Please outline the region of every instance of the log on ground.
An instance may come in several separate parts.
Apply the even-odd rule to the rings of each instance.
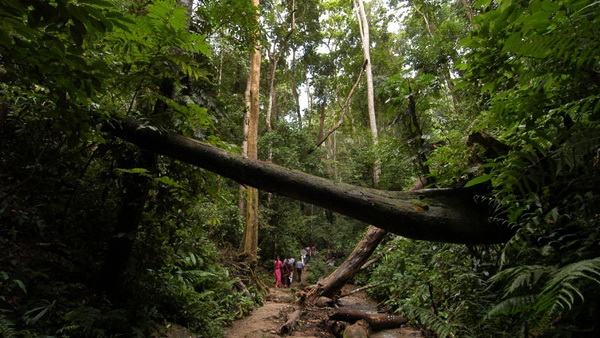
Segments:
[[[399,327],[407,323],[407,319],[402,316],[396,315],[371,315],[361,311],[350,309],[340,308],[329,315],[329,320],[337,320],[352,323],[362,320],[368,323],[371,328],[375,331],[386,329]]]

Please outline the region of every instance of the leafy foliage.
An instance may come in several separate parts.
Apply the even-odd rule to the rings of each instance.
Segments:
[[[390,2],[387,6],[404,9],[396,19],[381,2],[371,2],[372,51],[381,139],[378,149],[372,149],[360,84],[342,125],[320,150],[313,147],[318,136],[339,118],[339,102],[344,100],[362,65],[358,27],[349,1],[307,1],[294,9],[286,1],[266,2],[265,27],[257,27],[248,1],[203,1],[194,16],[171,0],[146,2],[90,0],[0,1],[0,302],[0,335],[148,336],[166,321],[182,324],[207,337],[220,334],[222,326],[247,313],[254,303],[231,288],[238,271],[223,258],[235,251],[243,229],[237,206],[237,184],[169,159],[159,158],[152,168],[135,166],[137,150],[101,133],[101,125],[128,115],[237,152],[241,137],[248,42],[259,31],[265,44],[281,48],[276,78],[275,129],[261,138],[261,156],[283,166],[350,183],[369,186],[373,158],[383,159],[382,187],[403,190],[425,173],[437,186],[490,185],[492,193],[481,197],[495,207],[494,219],[513,228],[516,235],[503,247],[471,247],[416,242],[395,238],[378,251],[382,261],[357,281],[390,281],[372,293],[392,310],[402,312],[415,324],[441,336],[558,335],[597,334],[600,235],[598,217],[600,127],[598,2],[577,0],[481,0],[471,6],[437,1]],[[299,202],[262,194],[260,255],[265,262],[275,255],[296,256],[300,248],[313,244],[336,256],[347,255],[366,225]],[[107,295],[96,285],[110,240],[123,237],[133,243],[122,295]],[[132,178],[144,178],[147,190],[139,230],[114,234],[114,226]],[[507,155],[485,159],[483,145],[467,145],[468,134],[485,130],[507,146]],[[310,103],[298,124],[293,89],[311,84]],[[321,259],[311,262],[311,277],[317,278],[331,270]],[[387,28],[393,19],[402,29],[396,33]],[[250,285],[255,301],[260,302],[259,292]],[[292,12],[297,22],[289,37]]]

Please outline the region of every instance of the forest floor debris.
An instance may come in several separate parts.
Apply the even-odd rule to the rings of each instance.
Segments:
[[[303,284],[293,283],[291,288],[270,288],[269,293],[265,298],[263,306],[256,308],[251,315],[235,322],[231,327],[226,330],[225,337],[231,338],[280,337],[279,330],[291,314],[299,310],[298,306],[293,306],[294,299]],[[293,331],[289,336],[293,337],[316,338],[336,338],[334,323],[328,317],[331,312],[332,308],[321,308],[308,306],[302,309],[303,313]],[[350,308],[362,311],[370,310],[376,312],[377,305],[374,301],[367,299],[365,291],[361,291],[344,298],[342,303]],[[370,337],[382,338],[393,337],[424,337],[420,330],[408,327],[403,327],[371,333]],[[352,285],[348,285],[343,289],[343,293],[348,293],[358,288]],[[340,324],[345,327],[344,323]]]

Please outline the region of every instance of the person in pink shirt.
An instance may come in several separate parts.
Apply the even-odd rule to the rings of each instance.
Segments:
[[[281,261],[279,256],[277,256],[277,257],[273,264],[274,264],[274,274],[276,285],[274,285],[278,288],[281,287],[281,269],[283,265],[283,264]]]

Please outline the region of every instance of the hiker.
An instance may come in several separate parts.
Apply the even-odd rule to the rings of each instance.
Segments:
[[[294,279],[295,265],[296,261],[295,258],[291,257],[293,258],[289,258],[290,272],[291,270],[290,277],[290,284],[292,283]]]
[[[273,264],[274,266],[274,275],[275,279],[276,287],[277,288],[281,287],[281,280],[282,276],[281,271],[283,263],[281,261],[279,256],[277,256],[277,257]]]
[[[288,259],[285,259],[283,262],[281,269],[282,279],[282,283],[283,281],[284,288],[286,288],[290,286],[290,279],[291,270]]]
[[[306,249],[302,249],[300,253],[301,253],[301,262],[304,264],[302,265],[306,264],[307,260],[306,262],[306,257],[307,253]]]
[[[297,278],[298,282],[301,282],[301,277],[302,271],[304,267],[304,263],[301,261],[297,261],[296,264]]]

